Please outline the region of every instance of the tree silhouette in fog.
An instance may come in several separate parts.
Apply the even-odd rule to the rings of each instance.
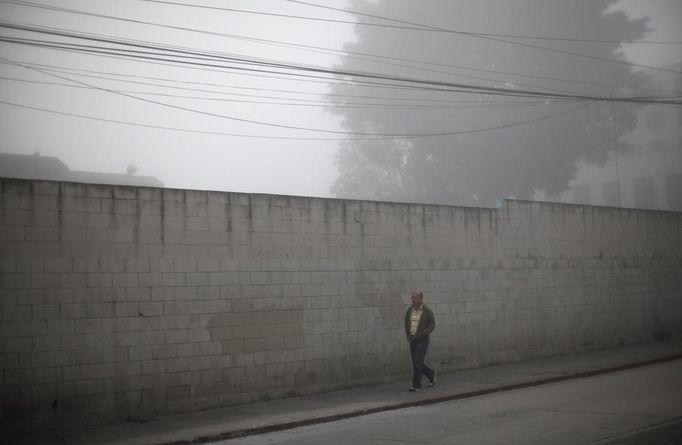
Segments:
[[[553,194],[563,191],[576,172],[576,160],[603,164],[616,146],[622,151],[630,148],[622,139],[614,144],[614,137],[632,129],[636,123],[636,105],[618,102],[573,99],[569,96],[627,97],[636,95],[646,76],[633,70],[619,51],[621,41],[639,40],[647,33],[647,19],[630,20],[626,14],[610,9],[615,1],[556,2],[521,0],[514,2],[476,2],[424,0],[354,0],[348,10],[362,13],[355,16],[357,41],[347,43],[342,61],[336,68],[341,71],[366,72],[493,88],[501,92],[518,90],[564,94],[569,98],[510,97],[481,92],[468,93],[409,87],[391,80],[381,86],[347,82],[334,84],[329,98],[337,105],[330,109],[343,117],[343,124],[349,132],[366,133],[427,134],[422,137],[345,141],[337,157],[339,176],[331,189],[338,197],[468,205],[492,205],[496,197],[530,198],[536,188]],[[439,30],[416,30],[414,24],[433,26]],[[616,130],[611,121],[615,110]],[[359,23],[373,23],[385,26],[369,26]],[[378,17],[399,20],[403,22],[382,20]],[[456,133],[445,136],[433,133]]]

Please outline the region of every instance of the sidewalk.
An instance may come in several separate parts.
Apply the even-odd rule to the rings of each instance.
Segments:
[[[378,412],[435,403],[596,375],[682,358],[682,341],[668,341],[540,359],[515,364],[495,366],[446,374],[438,374],[436,386],[413,393],[407,391],[408,382],[393,383],[370,387],[364,387],[219,409],[163,417],[144,423],[125,423],[103,426],[58,437],[54,434],[44,437],[23,437],[13,443],[24,445],[172,445],[205,443],[211,441],[292,428]]]

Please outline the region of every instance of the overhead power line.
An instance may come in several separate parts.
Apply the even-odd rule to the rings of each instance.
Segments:
[[[262,71],[263,68],[274,69],[280,74],[294,73],[299,76],[301,72],[338,76],[355,79],[397,82],[410,86],[417,86],[422,89],[432,89],[446,92],[451,91],[479,93],[501,96],[528,97],[539,97],[549,99],[575,99],[642,103],[665,102],[668,98],[652,97],[607,97],[583,94],[567,94],[517,89],[508,89],[426,79],[417,79],[409,77],[366,72],[332,69],[307,65],[295,64],[229,55],[205,54],[185,49],[173,49],[166,47],[161,47],[148,43],[133,43],[117,39],[94,37],[42,28],[8,23],[0,21],[0,27],[24,31],[28,31],[118,45],[135,49],[129,50],[121,50],[64,43],[57,44],[40,42],[32,42],[38,45],[61,45],[69,48],[97,52],[120,54],[122,52],[131,57],[151,58],[160,54],[146,53],[142,50],[162,51],[166,55],[177,57],[171,60],[176,63],[201,65],[251,71]],[[21,43],[21,39],[4,38],[0,40]],[[185,60],[181,58],[201,59],[201,62]],[[218,62],[233,64],[228,66],[218,64]]]
[[[143,76],[92,70],[76,69],[68,67],[44,64],[39,64],[21,61],[22,64],[45,69],[52,72],[112,80],[184,90],[235,95],[235,93],[230,93],[213,90],[208,91],[200,89],[171,86],[164,84],[124,80],[130,78],[152,80],[170,83],[213,87],[252,91],[262,91],[280,93],[291,93],[296,95],[333,97],[358,99],[381,100],[391,101],[401,103],[436,103],[440,104],[467,103],[477,105],[481,104],[481,100],[470,99],[466,100],[455,99],[419,98],[396,97],[393,93],[390,97],[350,94],[315,93],[307,91],[242,86],[180,80],[151,76]],[[510,105],[535,105],[546,104],[546,101],[541,101],[532,102],[525,100],[521,102],[502,101],[498,102],[485,101],[485,104],[505,106]]]
[[[180,2],[173,2],[165,0],[140,0],[150,3],[154,3],[214,10],[287,18],[355,25],[374,26],[399,29],[425,31],[446,32],[456,32],[450,30],[440,29],[424,25],[405,26],[385,24],[370,22],[360,22],[348,20],[335,19],[258,11],[195,4]],[[512,34],[505,34],[467,31],[458,31],[464,34],[483,36],[516,38],[534,40],[564,41],[571,42],[617,44],[625,43],[630,44],[663,44],[682,45],[682,41],[658,41],[624,40],[593,39],[562,37]],[[384,20],[394,21],[393,19],[357,13],[349,10],[311,3],[302,1],[290,0],[284,0],[289,2],[352,14],[363,15]]]
[[[520,46],[568,55],[603,61],[659,71],[668,72],[676,74],[682,74],[682,71],[634,63],[621,60],[595,56],[564,50],[520,42],[516,42],[503,39],[490,34],[467,32],[416,23],[409,21],[389,18],[345,9],[337,8],[296,0],[287,0],[287,1],[330,10],[340,11],[360,16],[367,17],[403,24],[414,26],[422,29],[468,36]],[[169,3],[161,0],[144,0],[142,1]]]
[[[595,56],[564,50],[525,43],[505,40],[492,34],[468,32],[426,25],[403,20],[393,19],[340,8],[336,8],[312,3],[294,0],[287,1],[330,10],[339,11],[356,15],[378,19],[412,26],[410,27],[401,26],[400,29],[409,29],[423,31],[431,31],[456,34],[485,39],[530,48],[591,59],[632,66],[653,70],[682,74],[680,71],[619,60]],[[200,8],[246,13],[270,16],[344,23],[356,25],[396,28],[396,26],[378,23],[369,23],[346,21],[331,19],[282,14],[226,8],[158,0],[141,0],[146,2]],[[529,36],[514,36],[518,38],[529,38]]]
[[[417,103],[407,104],[396,103],[348,102],[340,103],[329,100],[317,100],[235,93],[211,90],[206,90],[124,80],[123,82],[150,86],[167,89],[176,89],[220,95],[265,99],[270,99],[270,101],[240,99],[220,97],[195,96],[146,91],[125,90],[117,88],[112,90],[124,93],[188,99],[203,101],[241,103],[299,107],[333,108],[411,110],[447,110],[466,109],[466,110],[491,108],[495,109],[510,108],[525,108],[542,106],[547,107],[547,103],[542,101],[538,102],[475,102],[467,101],[467,104],[433,105],[426,105]],[[10,81],[38,85],[45,85],[92,90],[97,90],[87,86],[0,76],[0,80]],[[85,75],[86,77],[115,81],[122,81],[111,77]],[[47,71],[56,73],[69,74],[68,72],[47,69]],[[84,76],[83,74],[75,74],[79,76]]]
[[[349,51],[343,51],[318,47],[310,45],[296,44],[216,32],[192,28],[176,26],[128,18],[119,17],[60,7],[39,4],[22,0],[0,0],[8,3],[55,11],[81,15],[163,28],[254,42],[264,44],[282,46],[319,53],[329,54],[329,52],[346,57],[368,61],[362,57],[368,57],[379,60],[369,60],[375,63],[379,63],[463,77],[474,77],[457,73],[428,69],[421,66],[408,66],[400,64],[378,61],[386,60],[457,69],[470,71],[509,75],[517,77],[547,80],[589,85],[613,87],[621,87],[618,85],[614,85],[601,82],[593,82],[519,73],[504,71],[447,64],[378,55]],[[165,2],[170,4],[210,9],[266,15],[271,14],[262,12],[179,3]],[[300,18],[308,20],[329,20],[312,17],[305,17],[280,14],[272,14],[290,18]],[[422,27],[413,28],[394,25],[388,27],[436,31],[432,29]],[[310,3],[303,3],[311,6],[348,12],[342,9],[327,7]],[[549,91],[563,92],[557,89],[540,87]],[[496,82],[505,82],[501,79],[484,79]],[[344,23],[359,24],[356,22],[340,21]],[[365,23],[369,26],[379,24]],[[528,85],[520,84],[519,85],[529,87]]]
[[[28,66],[0,57],[0,59],[39,73],[93,88],[99,90],[143,102],[178,110],[189,112],[201,115],[225,119],[238,122],[265,126],[290,130],[299,130],[317,132],[328,134],[339,134],[357,136],[366,136],[371,138],[382,137],[392,139],[399,139],[434,136],[443,136],[457,134],[464,134],[461,132],[439,132],[417,133],[392,133],[370,132],[358,132],[340,131],[278,124],[220,114],[162,102],[143,98],[130,94],[124,93],[114,90],[100,87],[63,76],[47,72],[47,71]],[[475,131],[466,131],[463,133],[469,133]],[[506,128],[506,126],[501,126],[497,128]],[[544,120],[544,117],[538,120]]]
[[[37,111],[98,121],[129,125],[139,127],[159,129],[181,132],[196,133],[215,135],[239,137],[262,139],[291,140],[320,141],[353,141],[370,140],[374,141],[385,140],[408,139],[417,139],[479,133],[507,129],[531,124],[550,119],[573,112],[591,105],[592,103],[581,104],[575,107],[557,113],[546,115],[536,118],[500,125],[467,130],[455,131],[417,135],[410,136],[406,135],[386,137],[351,137],[347,138],[333,137],[326,138],[312,137],[278,136],[271,136],[221,132],[186,129],[175,127],[162,126],[102,118],[73,113],[64,112],[40,107],[29,106],[8,101],[0,100],[0,104]]]

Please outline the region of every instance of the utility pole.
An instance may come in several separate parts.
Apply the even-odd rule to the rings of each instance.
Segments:
[[[612,122],[613,136],[613,142],[615,154],[616,173],[617,187],[617,205],[619,208],[622,207],[621,202],[620,178],[619,167],[619,162],[618,143],[616,122],[615,107],[615,103],[612,95],[610,95],[611,99]]]

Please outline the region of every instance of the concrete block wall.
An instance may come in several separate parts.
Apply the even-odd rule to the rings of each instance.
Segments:
[[[0,179],[0,359],[2,424],[13,428],[77,427],[102,422],[207,408],[408,378],[410,358],[401,328],[411,288],[422,288],[438,319],[428,359],[443,372],[583,350],[681,337],[682,323],[682,214],[675,213],[514,201],[506,201],[501,209],[471,208],[85,184],[9,179]]]

